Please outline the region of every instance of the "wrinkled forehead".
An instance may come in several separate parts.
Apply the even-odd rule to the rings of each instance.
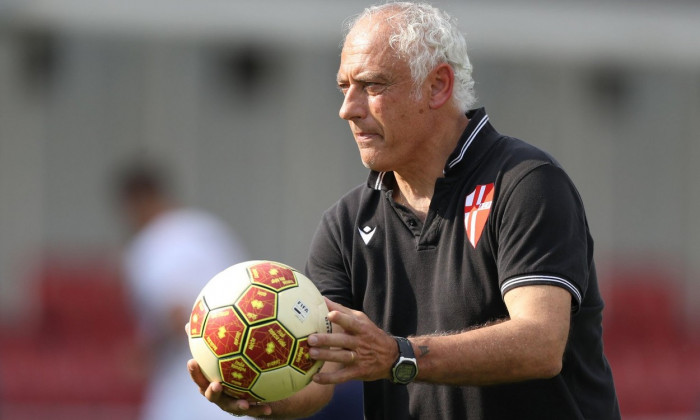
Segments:
[[[357,20],[350,29],[345,38],[340,59],[340,66],[338,72],[338,80],[343,80],[349,77],[370,74],[377,76],[381,74],[384,79],[394,79],[408,70],[408,64],[404,58],[400,57],[390,44],[390,37],[395,33],[395,15],[386,11],[381,11],[364,16]]]
[[[403,62],[389,45],[387,38],[380,26],[375,25],[364,30],[360,27],[355,31],[348,34],[341,53],[338,75],[338,79],[359,73],[369,72],[374,73],[393,73]]]

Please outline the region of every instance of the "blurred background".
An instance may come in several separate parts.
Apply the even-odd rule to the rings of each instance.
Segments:
[[[147,157],[171,168],[174,192],[183,205],[199,207],[221,218],[235,233],[253,258],[277,260],[302,269],[310,240],[322,212],[349,189],[367,177],[346,124],[336,115],[342,99],[334,84],[344,20],[367,6],[367,2],[282,1],[50,0],[0,1],[0,419],[136,418],[147,379],[139,363],[135,311],[122,275],[121,253],[130,236],[114,193],[114,173],[122,164]],[[596,257],[606,309],[604,325],[606,351],[612,366],[625,419],[692,419],[700,417],[700,221],[700,4],[693,1],[444,1],[431,2],[456,17],[469,42],[478,96],[497,129],[546,149],[563,164],[581,192],[596,245]]]

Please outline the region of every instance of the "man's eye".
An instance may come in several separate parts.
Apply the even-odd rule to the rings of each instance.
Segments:
[[[368,82],[364,83],[364,89],[369,93],[378,93],[382,91],[384,87],[384,85],[379,83],[373,82]]]
[[[357,87],[370,94],[376,94],[380,93],[385,87],[385,85],[377,82],[360,82]],[[337,86],[339,91],[345,96],[351,87],[351,84],[342,83]]]

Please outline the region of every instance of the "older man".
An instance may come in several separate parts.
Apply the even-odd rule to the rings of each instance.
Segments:
[[[368,182],[350,191],[325,213],[313,241],[306,270],[329,300],[329,318],[337,327],[332,334],[316,334],[309,339],[312,357],[328,362],[311,385],[285,402],[256,406],[221,395],[221,385],[204,380],[193,361],[188,367],[203,393],[222,408],[235,414],[306,415],[328,400],[333,385],[353,379],[364,380],[365,418],[486,419],[615,419],[620,417],[611,372],[603,353],[601,335],[602,304],[593,263],[593,247],[581,199],[566,173],[551,156],[521,141],[495,132],[484,109],[470,110],[475,102],[466,42],[448,15],[426,4],[392,3],[367,9],[351,23],[343,46],[337,80],[344,97],[339,116],[348,121],[364,164],[370,171]]]

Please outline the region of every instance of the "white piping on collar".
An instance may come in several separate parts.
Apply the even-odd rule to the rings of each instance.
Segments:
[[[476,136],[480,131],[489,119],[488,115],[484,115],[484,116],[479,122],[476,128],[470,135],[465,143],[462,147],[460,154],[447,165],[447,169],[451,169],[456,165],[463,159],[467,149],[468,149],[471,144]]]
[[[384,175],[385,177],[386,172],[380,172],[378,175],[377,179],[375,182],[374,189],[377,190],[381,190],[381,188],[383,181]]]

